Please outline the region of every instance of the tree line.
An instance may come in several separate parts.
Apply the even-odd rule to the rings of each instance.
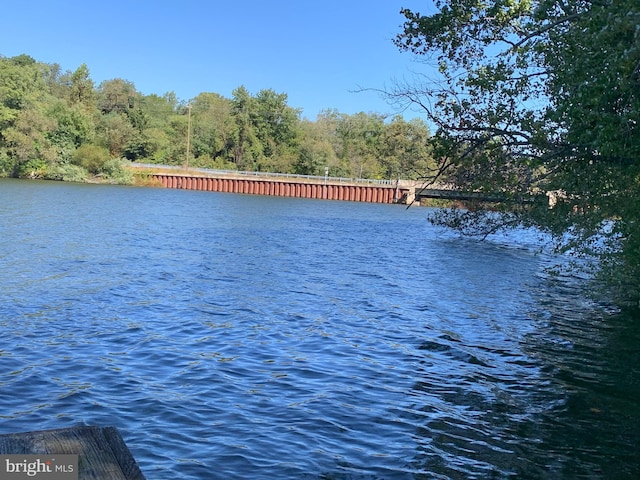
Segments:
[[[201,93],[188,101],[182,101],[172,92],[161,95],[140,93],[131,81],[117,78],[94,85],[87,64],[82,64],[74,71],[63,71],[59,65],[40,62],[25,54],[13,57],[0,57],[0,176],[26,177],[78,181],[101,176],[111,181],[126,183],[129,179],[120,159],[137,162],[210,168],[320,175],[328,169],[331,176],[375,178],[413,178],[429,168],[432,162],[429,146],[430,132],[425,122],[419,119],[407,121],[398,115],[390,119],[379,113],[344,114],[334,110],[322,111],[315,120],[302,119],[300,110],[287,104],[287,94],[265,88],[254,95],[241,85],[232,92],[232,98],[209,92]]]

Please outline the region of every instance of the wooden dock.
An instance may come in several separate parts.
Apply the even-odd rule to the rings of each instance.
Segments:
[[[78,480],[146,480],[116,427],[78,426],[70,428],[6,434],[0,434],[0,454],[37,454],[78,455]]]

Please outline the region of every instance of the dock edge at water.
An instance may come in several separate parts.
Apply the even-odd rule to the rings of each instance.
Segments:
[[[100,479],[121,480],[146,480],[116,427],[77,426],[68,428],[5,434],[0,434],[0,454],[8,455],[23,454],[39,454],[78,455],[78,480],[96,480]]]

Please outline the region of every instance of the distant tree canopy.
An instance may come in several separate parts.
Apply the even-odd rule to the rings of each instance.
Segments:
[[[603,274],[619,296],[637,303],[640,295],[640,3],[636,0],[495,0],[483,3],[477,0],[436,0],[437,12],[426,15],[404,9],[405,26],[394,42],[400,48],[414,53],[437,68],[439,78],[420,78],[416,82],[399,85],[388,94],[396,100],[422,106],[427,118],[438,128],[430,142],[439,167],[429,173],[431,179],[444,179],[466,190],[502,193],[508,198],[555,191],[556,207],[539,206],[497,215],[478,207],[475,211],[443,210],[432,221],[482,235],[510,226],[535,225],[558,236],[564,249],[600,257]]]
[[[252,95],[243,85],[237,88],[230,99],[215,93],[205,92],[188,101],[179,101],[174,93],[142,95],[132,82],[117,78],[94,85],[87,66],[83,64],[72,72],[62,72],[59,65],[40,63],[26,54],[10,58],[0,57],[0,176],[30,177],[81,180],[84,176],[103,175],[114,170],[111,158],[158,164],[180,165],[186,163],[187,135],[190,126],[189,166],[323,175],[327,166],[331,176],[383,178],[413,178],[432,161],[427,142],[430,135],[427,124],[419,120],[406,121],[400,116],[389,119],[375,113],[342,114],[335,111],[322,112],[315,121],[301,119],[300,110],[289,106],[287,95],[267,88]]]

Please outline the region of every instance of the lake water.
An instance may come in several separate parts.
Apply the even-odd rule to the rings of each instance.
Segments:
[[[550,277],[544,269],[559,259],[544,251],[544,238],[524,231],[479,242],[436,229],[425,221],[425,208],[142,188],[1,180],[0,189],[0,433],[67,427],[80,424],[118,427],[148,479],[322,479],[635,478],[640,469],[640,323],[587,300],[581,280],[568,276]]]

